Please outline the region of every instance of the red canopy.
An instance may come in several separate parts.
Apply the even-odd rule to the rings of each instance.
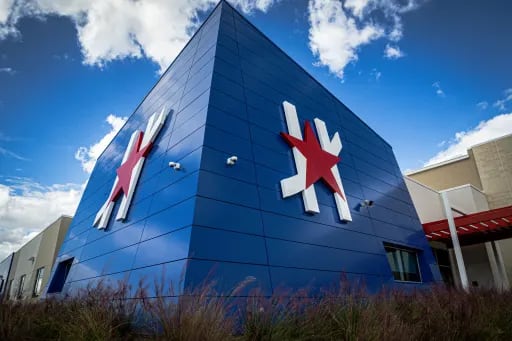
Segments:
[[[503,231],[501,230],[512,228],[512,206],[480,212],[454,218],[458,236],[462,238],[470,236],[475,236],[479,234],[485,233]],[[423,228],[426,235],[429,240],[447,241],[451,241],[447,218],[446,219],[423,224]]]

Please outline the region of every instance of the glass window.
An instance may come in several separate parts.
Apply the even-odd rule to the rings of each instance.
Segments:
[[[387,257],[389,263],[395,280],[399,281],[414,282],[421,282],[421,277],[419,269],[417,253],[416,251],[408,249],[404,249],[389,245],[385,245]]]
[[[19,299],[21,299],[23,296],[24,287],[26,275],[22,275],[20,278],[20,280],[18,290],[16,297]]]
[[[34,296],[39,296],[40,292],[41,292],[43,279],[44,271],[44,267],[40,267],[42,268],[37,269],[36,276],[34,284],[33,293]]]
[[[9,282],[7,289],[7,298],[12,298],[12,287],[14,279],[11,279]]]

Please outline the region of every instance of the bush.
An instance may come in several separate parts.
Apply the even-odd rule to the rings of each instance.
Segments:
[[[61,340],[110,340],[151,339],[174,340],[426,340],[512,340],[512,292],[481,289],[472,290],[468,293],[439,286],[407,292],[397,290],[385,291],[375,295],[368,295],[363,289],[344,284],[339,289],[316,293],[306,290],[292,291],[281,290],[271,297],[266,297],[256,290],[242,296],[244,283],[227,295],[220,297],[214,288],[216,283],[211,283],[193,291],[177,295],[170,289],[165,293],[162,286],[155,285],[155,297],[149,297],[142,284],[134,291],[122,283],[114,288],[100,283],[78,291],[75,296],[62,299],[49,299],[31,303],[9,302],[0,303],[0,340],[28,340],[32,339]]]

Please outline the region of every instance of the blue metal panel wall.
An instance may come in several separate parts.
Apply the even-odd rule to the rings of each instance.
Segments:
[[[207,276],[220,278],[219,290],[227,292],[247,277],[254,277],[267,294],[280,287],[294,288],[323,286],[338,282],[341,276],[362,281],[371,291],[386,285],[401,285],[394,282],[386,257],[383,243],[388,242],[418,249],[423,284],[440,279],[438,270],[406,188],[391,147],[362,121],[227,4],[223,3],[214,68],[195,211],[194,225],[191,232],[190,259],[187,271],[187,285],[199,284]],[[281,106],[284,99],[296,105],[300,122],[318,117],[326,122],[330,134],[340,133],[343,144],[339,168],[354,221],[345,224],[339,221],[332,192],[318,182],[316,188],[321,212],[315,215],[304,213],[302,198],[298,195],[285,199],[281,198],[280,180],[296,173],[291,150],[278,134],[287,131]],[[365,199],[373,200],[376,204],[370,208],[359,208],[358,204]],[[239,157],[234,167],[226,166],[226,158],[232,155]]]
[[[97,162],[56,262],[75,257],[63,291],[68,293],[100,280],[126,280],[134,286],[144,277],[150,285],[156,279],[179,290],[182,283],[190,287],[212,279],[217,279],[219,290],[226,293],[248,277],[257,279],[247,290],[257,285],[267,295],[281,286],[297,288],[337,283],[342,273],[349,279],[361,279],[373,291],[385,284],[394,284],[382,242],[387,241],[420,250],[420,265],[424,283],[440,279],[439,275],[390,146],[348,109],[228,5],[222,2],[144,100]],[[353,222],[346,224],[339,222],[332,193],[320,183],[316,186],[321,212],[315,216],[304,213],[301,195],[281,199],[280,180],[296,173],[291,151],[278,134],[286,129],[281,106],[283,99],[296,105],[301,122],[317,117],[325,121],[330,134],[339,131],[344,145],[339,166],[342,179],[352,212]],[[109,226],[103,231],[93,228],[93,219],[109,194],[129,138],[135,129],[144,129],[150,115],[165,106],[172,111],[145,163],[126,221],[116,223],[114,210]],[[364,199],[375,200],[375,205],[369,209],[355,207]],[[183,167],[178,173],[167,166],[168,161],[179,161]],[[226,158],[235,154],[239,160],[234,167],[226,167]]]
[[[118,280],[126,280],[135,287],[144,277],[152,289],[153,280],[163,280],[166,285],[172,285],[178,290],[188,252],[200,164],[216,45],[220,12],[216,10],[209,18],[191,40],[155,86],[146,97],[99,159],[92,174],[55,264],[74,256],[74,261],[66,281],[63,292],[68,293],[100,280],[112,283]],[[104,231],[93,228],[94,217],[109,195],[119,166],[133,130],[145,129],[149,116],[156,112],[160,112],[164,106],[171,109],[169,116],[145,162],[127,218],[123,223],[114,220],[119,206],[117,202],[108,226]],[[177,161],[185,166],[178,172],[169,168],[168,161]]]

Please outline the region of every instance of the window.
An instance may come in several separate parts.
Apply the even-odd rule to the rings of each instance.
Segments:
[[[57,293],[61,292],[63,288],[70,270],[73,263],[74,258],[71,258],[61,262],[58,264],[50,284],[48,288],[47,293]]]
[[[450,262],[448,250],[433,248],[432,249],[434,254],[436,258],[438,266],[444,282],[445,283],[451,286],[455,285],[454,284],[452,272]]]
[[[14,279],[11,279],[8,284],[7,291],[7,298],[12,298],[12,287]]]
[[[42,288],[41,289],[42,285],[44,272],[44,267],[40,267],[42,268],[37,269],[36,276],[34,284],[33,292],[33,296],[39,296]]]
[[[16,297],[17,299],[21,299],[23,296],[24,287],[26,275],[22,275],[20,278],[18,289],[18,291]]]
[[[421,282],[421,278],[418,261],[417,252],[413,250],[404,248],[400,248],[395,246],[389,245],[385,245],[387,257],[389,263],[395,280],[399,281],[412,282]]]

